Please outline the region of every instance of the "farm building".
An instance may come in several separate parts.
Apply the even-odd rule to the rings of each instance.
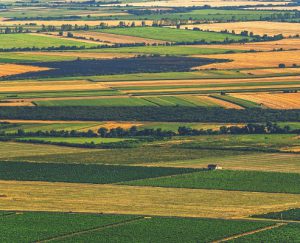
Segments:
[[[217,164],[209,164],[207,167],[208,170],[220,170],[223,168]]]

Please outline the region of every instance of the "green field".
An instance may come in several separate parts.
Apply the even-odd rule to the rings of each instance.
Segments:
[[[2,217],[0,217],[1,222],[0,227],[0,241],[4,243],[14,242],[25,243],[48,239],[59,236],[89,229],[105,227],[105,226],[134,219],[137,216],[109,215],[85,214],[53,213],[35,212],[24,212]]]
[[[278,242],[295,243],[300,242],[300,229],[299,224],[289,224],[280,227],[265,231],[246,236],[242,237],[239,238],[228,242],[246,243],[244,242],[259,243],[264,242],[269,243]]]
[[[196,169],[180,168],[141,167],[135,166],[121,166],[84,164],[85,162],[78,159],[73,162],[83,164],[69,164],[47,163],[30,163],[8,162],[0,162],[1,169],[0,174],[0,180],[34,181],[65,182],[80,183],[85,183],[104,184],[128,181],[146,178],[157,177],[197,171]]]
[[[204,40],[208,42],[216,41],[218,42],[222,42],[227,39],[236,41],[240,40],[245,39],[243,36],[211,32],[196,31],[166,28],[154,27],[137,27],[133,28],[118,28],[102,30],[100,31],[103,32],[131,36],[154,39],[165,41],[176,42],[191,42]],[[247,40],[251,38],[246,37]]]
[[[253,230],[270,225],[270,223],[260,222],[228,221],[223,220],[203,219],[179,218],[170,218],[154,217],[156,218],[145,219],[140,221],[136,221],[128,224],[124,224],[115,228],[106,229],[102,231],[88,234],[80,235],[76,237],[68,238],[62,241],[55,241],[58,242],[119,242],[125,243],[138,242],[142,243],[151,242],[179,243],[184,242],[190,243],[195,242],[210,242],[213,240],[221,239],[236,234]]]
[[[102,98],[98,99],[93,99],[63,100],[57,100],[35,101],[34,103],[39,106],[155,106],[154,104],[147,101],[143,99],[137,98]]]
[[[259,215],[254,215],[251,217],[258,218],[274,219],[281,220],[287,220],[300,221],[300,209],[298,208],[294,208],[296,209],[292,209],[284,211],[270,213]]]
[[[26,212],[16,213],[9,216],[0,217],[2,223],[0,226],[0,242],[19,242],[21,243],[48,240],[52,242],[168,242],[196,242],[194,241],[208,242],[241,233],[250,231],[271,225],[274,223],[264,222],[252,222],[233,220],[209,219],[166,217],[146,217],[130,215],[81,214],[69,213]]]
[[[6,35],[1,35],[0,42],[0,48],[6,49],[17,48],[30,48],[34,47],[39,48],[56,47],[65,46],[74,46],[81,47],[79,46],[91,47],[96,45],[94,44],[88,43],[70,40],[63,39],[54,37],[41,36],[29,34],[4,34]]]
[[[115,138],[104,138],[98,137],[94,138],[82,137],[23,137],[19,139],[16,140],[29,141],[38,141],[54,143],[59,143],[78,144],[84,144],[89,143],[102,144],[109,143],[120,142],[128,140],[129,139]]]
[[[114,48],[110,48],[93,50],[87,50],[84,52],[94,52],[115,53],[137,53],[148,54],[169,55],[198,55],[220,54],[236,52],[241,52],[243,51],[234,50],[211,48],[190,47],[188,46],[144,46],[140,47],[130,47]]]
[[[61,61],[67,61],[74,60],[77,58],[75,57],[62,56],[56,55],[58,56],[51,55],[47,55],[46,51],[43,55],[39,55],[28,53],[30,54],[24,53],[19,53],[11,52],[13,53],[7,52],[3,52],[1,53],[0,54],[0,63],[22,63],[41,62]]]
[[[264,18],[269,18],[275,15],[284,14],[284,11],[276,11],[272,10],[268,11],[246,10],[233,10],[211,9],[202,9],[198,10],[194,10],[175,13],[166,13],[158,14],[154,12],[153,14],[136,15],[122,16],[115,16],[112,18],[125,19],[148,19],[159,20],[163,19],[172,20],[190,20],[215,21],[219,21],[223,22],[232,21],[241,21],[260,20]]]
[[[148,179],[125,183],[126,184],[140,186],[168,187],[181,188],[206,189],[216,189],[225,190],[244,191],[271,192],[282,193],[300,193],[300,185],[296,182],[300,181],[300,174],[284,173],[256,172],[236,171],[227,171],[206,171],[169,177],[150,179]]]
[[[1,93],[0,91],[0,97],[3,98],[21,98],[19,99],[26,98],[46,98],[65,97],[75,97],[96,96],[111,96],[118,95],[122,94],[119,91],[115,90],[82,90],[84,91],[77,90],[71,91],[73,90],[67,91],[54,91],[46,92],[48,91],[42,92],[9,92]]]
[[[190,96],[162,96],[158,97],[133,98],[130,97],[126,98],[108,98],[94,99],[62,100],[52,100],[34,101],[34,104],[41,106],[184,106],[191,107],[202,106],[204,107],[219,106],[214,103],[201,98],[197,98]]]

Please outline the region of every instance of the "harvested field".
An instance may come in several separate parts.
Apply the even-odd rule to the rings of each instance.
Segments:
[[[91,82],[84,80],[71,80],[69,81],[5,81],[1,82],[0,93],[5,92],[32,92],[53,91],[57,91],[78,90],[101,90],[106,89],[108,88],[101,83]]]
[[[229,109],[242,109],[244,108],[240,106],[227,101],[218,99],[208,96],[205,97],[210,100],[216,104],[217,104],[222,107]]]
[[[214,159],[225,168],[229,170],[241,170],[262,171],[285,172],[290,173],[291,171],[295,173],[300,173],[300,166],[299,162],[300,156],[299,154],[285,153],[252,153],[244,155],[237,155],[218,157]],[[136,164],[142,166],[156,166],[179,167],[204,168],[214,160],[212,159],[203,158],[199,159],[189,160],[174,161],[154,163],[142,163]]]
[[[300,109],[300,93],[250,93],[246,94],[232,94],[232,96],[243,99],[252,101],[263,105],[269,108],[276,109]]]
[[[270,36],[281,34],[286,37],[293,36],[300,34],[300,23],[288,23],[278,22],[258,21],[250,21],[246,22],[241,22],[221,23],[203,24],[182,26],[182,29],[186,27],[191,29],[197,27],[203,30],[207,30],[221,32],[219,31],[227,30],[230,32],[235,31],[235,33],[240,34],[241,32],[246,30],[255,34],[253,35],[258,35],[262,36],[266,34]]]
[[[230,44],[210,45],[196,45],[192,47],[207,48],[228,49],[231,50],[248,50],[265,51],[280,50],[278,49],[289,50],[295,50],[295,49],[299,50],[300,48],[300,39],[298,38],[287,38],[289,39],[284,39],[276,41],[258,42],[253,42],[242,44],[236,44],[238,43]]]
[[[144,38],[131,36],[113,34],[109,33],[96,32],[92,32],[88,31],[90,32],[73,32],[74,37],[83,37],[89,39],[97,40],[102,42],[105,43],[109,43],[128,44],[141,43],[152,44],[156,43],[161,44],[166,42],[162,41]]]
[[[267,69],[243,70],[239,72],[252,75],[269,75],[286,74],[290,75],[292,74],[296,75],[300,75],[300,68],[283,68],[285,69],[279,68],[269,68],[271,69]]]
[[[0,198],[0,202],[3,210],[57,211],[60,212],[86,212],[155,215],[166,216],[188,216],[192,217],[233,218],[247,217],[249,215],[266,213],[283,210],[300,206],[300,195],[290,194],[246,192],[193,189],[161,188],[112,185],[100,185],[68,183],[28,182],[5,181],[0,181],[0,187],[1,193],[7,196]]]
[[[223,54],[214,55],[210,55],[210,58],[223,59],[227,59],[232,60],[231,62],[210,64],[202,66],[195,69],[206,69],[210,68],[225,69],[232,69],[255,68],[259,68],[278,67],[279,64],[284,64],[288,67],[291,67],[293,64],[300,65],[300,50],[295,51],[287,51],[267,52],[245,53]],[[202,55],[195,55],[195,57],[205,57]]]
[[[49,68],[44,67],[40,67],[27,65],[9,64],[0,64],[0,77],[6,76],[13,75],[21,74],[31,72],[36,72],[40,71],[49,70]],[[2,89],[2,84],[1,87]]]
[[[81,151],[82,152],[86,152],[95,151],[95,150],[76,148],[65,147],[50,145],[28,144],[12,142],[0,142],[1,147],[0,148],[0,157],[1,159],[5,159],[12,158],[20,156],[29,156],[33,154],[40,155],[61,154],[73,153]]]

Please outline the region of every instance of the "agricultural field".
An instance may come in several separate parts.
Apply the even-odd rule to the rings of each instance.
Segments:
[[[288,210],[279,212],[274,212],[266,214],[260,215],[254,215],[251,217],[258,218],[262,218],[277,219],[281,220],[285,219],[286,220],[290,220],[299,221],[300,219],[300,209],[298,208]]]
[[[255,102],[269,108],[274,109],[299,109],[300,107],[300,94],[296,93],[256,93],[252,94],[233,94],[233,97],[237,97],[238,98],[247,100],[251,102]]]
[[[164,242],[180,242],[180,240],[187,240],[200,239],[211,240],[224,238],[231,235],[244,232],[271,225],[273,223],[260,223],[222,220],[197,219],[189,218],[155,217],[145,217],[136,215],[88,214],[54,213],[32,212],[9,212],[13,216],[3,218],[4,223],[1,229],[2,234],[0,239],[4,242],[13,239],[19,242],[34,241],[40,240],[40,241],[49,239],[55,242],[71,242],[85,240],[89,239],[89,242],[113,242],[122,239],[122,242],[130,242],[137,239],[144,240],[153,240],[157,241],[164,240]],[[13,222],[17,219],[20,223],[18,229],[20,232],[17,236],[12,229]],[[177,233],[174,226],[179,226],[184,229],[185,235]],[[24,226],[29,223],[38,228],[35,232]],[[56,224],[57,229],[49,230],[48,226],[50,222]],[[111,238],[112,231],[118,230],[118,238]],[[144,232],[146,228],[151,229],[147,237]],[[218,225],[219,230],[214,231],[214,225]],[[126,236],[125,232],[130,232],[130,237]]]
[[[290,193],[300,194],[300,188],[298,188],[297,183],[300,179],[300,175],[298,174],[287,173],[253,172],[229,171],[223,170],[225,171],[208,171],[198,172],[161,178],[140,180],[124,183],[126,184],[140,186],[168,187],[177,188],[218,189],[240,191],[254,191],[267,192]],[[238,182],[243,181],[243,184]]]
[[[225,69],[243,69],[276,68],[281,64],[285,64],[285,67],[289,67],[298,66],[300,61],[299,56],[300,50],[294,51],[285,51],[267,52],[245,53],[224,54],[214,55],[210,55],[210,58],[218,58],[223,59],[225,58],[233,61],[224,63],[212,64],[206,65],[199,68],[204,69],[212,68]],[[201,57],[201,55],[195,55],[195,57]],[[271,58],[275,56],[277,58]]]
[[[156,28],[150,27],[144,28],[138,27],[140,28],[128,28],[130,29],[119,28],[104,30],[101,32],[116,34],[120,35],[133,36],[137,37],[155,39],[163,41],[176,42],[191,42],[203,40],[209,42],[213,41],[220,42],[224,41],[226,39],[238,40],[245,39],[241,36],[231,34],[227,34],[208,32],[197,31],[185,30],[174,29],[164,28]]]
[[[203,1],[185,0],[124,0],[116,1],[56,0],[25,1],[3,0],[0,6],[0,242],[117,242],[121,243],[232,242],[278,242],[291,243],[300,241],[300,135],[300,26],[299,0],[276,1],[242,0],[207,0]]]
[[[52,37],[50,36],[39,35],[29,34],[7,34],[3,36],[2,36],[0,40],[0,42],[1,48],[5,49],[32,48],[34,47],[39,48],[55,47],[64,46],[75,46],[79,47],[81,46],[92,47],[97,45],[80,41],[67,40],[65,39]]]
[[[286,37],[290,37],[299,36],[300,32],[300,24],[297,23],[268,22],[260,21],[256,21],[252,22],[250,21],[248,22],[243,22],[223,23],[219,23],[195,25],[182,26],[182,28],[187,28],[191,29],[195,27],[199,27],[203,30],[217,31],[218,32],[226,30],[230,32],[235,32],[237,35],[244,31],[252,32],[255,35],[261,35],[259,36],[267,35],[272,36],[281,34]]]

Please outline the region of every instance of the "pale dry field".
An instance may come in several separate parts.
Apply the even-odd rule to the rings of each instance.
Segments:
[[[214,68],[221,69],[235,69],[258,68],[269,68],[278,67],[279,64],[284,64],[288,67],[290,67],[294,64],[300,65],[300,50],[295,51],[286,51],[266,52],[244,53],[224,54],[210,55],[211,58],[222,59],[226,59],[233,60],[230,62],[209,64],[196,68],[197,70]],[[200,55],[196,55],[193,57],[200,57],[204,58],[208,56]]]
[[[92,38],[95,40],[98,40],[103,42],[104,43],[109,43],[128,44],[141,43],[152,44],[156,43],[161,44],[166,42],[164,41],[162,41],[150,39],[145,38],[137,37],[122,35],[112,34],[108,33],[94,32],[73,32],[74,36],[79,37],[84,37],[89,39]]]
[[[245,22],[240,22],[218,23],[207,24],[189,25],[184,25],[180,28],[184,28],[186,27],[191,29],[197,27],[203,30],[217,31],[218,32],[225,30],[231,31],[235,31],[236,34],[240,34],[241,32],[246,30],[252,32],[256,35],[262,36],[266,34],[270,36],[281,34],[286,37],[293,36],[300,34],[300,23],[290,23],[278,22],[258,21],[249,21]]]
[[[265,51],[269,51],[281,49],[286,50],[291,50],[300,49],[300,38],[287,38],[289,39],[284,39],[276,41],[258,42],[253,42],[242,44],[235,43],[233,44],[228,44],[208,45],[195,45],[192,47],[207,48],[228,49],[231,50],[248,50]]]
[[[253,153],[246,155],[239,155],[227,156],[223,158],[217,158],[219,164],[221,164],[224,169],[233,170],[240,170],[261,171],[265,171],[293,173],[300,173],[300,154],[286,153]],[[137,164],[137,166],[154,166],[177,167],[202,168],[206,168],[207,164],[211,163],[211,158],[205,159],[200,158],[195,160],[175,161],[164,162],[154,163],[145,163]],[[283,149],[283,151],[288,151],[286,150]]]
[[[27,143],[5,142],[0,142],[0,158],[3,160],[10,159],[15,157],[26,156],[38,155],[57,154],[73,153],[80,152],[89,152],[94,151],[96,150],[89,149],[75,148],[59,146],[51,145],[31,144]]]
[[[10,64],[0,64],[0,77],[12,75],[14,75],[31,72],[36,72],[40,71],[49,70],[48,68],[34,66],[28,65]],[[1,90],[1,86],[0,88]]]
[[[23,92],[56,91],[62,91],[83,90],[100,90],[107,89],[107,87],[101,83],[87,81],[85,80],[71,80],[69,81],[5,81],[1,82],[0,91],[1,92]]]
[[[300,93],[249,93],[245,94],[232,94],[232,96],[243,99],[252,101],[256,103],[262,104],[267,107],[269,108],[276,109],[300,109]]]
[[[300,68],[283,68],[285,69],[279,68],[271,68],[269,69],[265,69],[243,70],[239,72],[252,75],[272,75],[283,74],[288,75],[286,74],[292,75],[290,74],[296,75],[300,75]]]
[[[28,101],[18,100],[20,101],[14,101],[4,100],[6,101],[1,100],[0,103],[0,107],[15,106],[34,106],[34,104]]]
[[[141,26],[143,21],[142,20],[100,20],[96,21],[92,20],[90,21],[80,20],[82,21],[77,20],[73,21],[57,20],[44,20],[46,21],[40,20],[22,20],[18,21],[10,20],[3,20],[0,22],[0,26],[24,25],[28,24],[33,23],[37,25],[50,25],[59,26],[67,24],[73,26],[77,24],[79,26],[89,25],[90,26],[97,26],[101,24],[99,23],[104,23],[108,25],[109,26],[118,26],[120,22],[121,21],[125,23],[125,24],[129,26],[134,22],[135,22],[136,26]],[[146,25],[152,25],[153,21],[151,20],[147,20],[145,21]]]
[[[123,4],[107,4],[104,6],[123,6],[130,5],[128,6],[150,7],[187,7],[200,6],[209,5],[213,7],[218,7],[239,6],[244,6],[267,5],[283,5],[287,3],[288,2],[283,1],[279,2],[269,1],[260,1],[234,0],[160,0],[156,1],[147,1],[135,2]]]
[[[208,96],[206,96],[206,100],[207,99],[216,104],[227,109],[244,109],[244,108],[240,106],[227,101],[222,100],[218,99]]]
[[[300,11],[300,6],[290,6],[286,5],[288,6],[280,6],[264,7],[256,7],[246,8],[248,9],[263,10],[288,10],[293,11],[291,10],[296,10]]]
[[[6,195],[0,198],[0,205],[2,210],[46,211],[67,212],[82,212],[101,213],[124,214],[134,214],[168,216],[200,217],[223,218],[236,218],[247,217],[248,215],[279,211],[300,206],[300,195],[292,194],[270,193],[246,192],[214,190],[143,187],[115,185],[102,185],[67,183],[31,182],[11,181],[0,181],[0,190],[2,195]]]

